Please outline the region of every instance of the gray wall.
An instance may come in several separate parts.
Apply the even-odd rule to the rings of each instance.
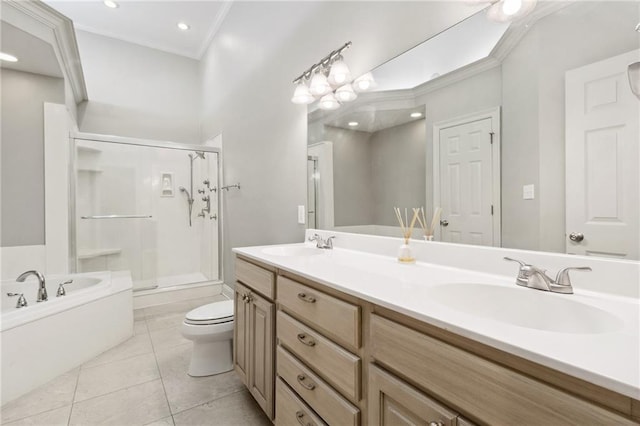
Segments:
[[[44,121],[43,102],[64,104],[65,100],[64,80],[45,76],[6,69],[0,71],[1,91],[1,137],[0,141],[1,159],[1,237],[0,245],[3,247],[45,244],[44,166]]]
[[[344,226],[368,224],[373,223],[374,215],[374,199],[375,189],[372,183],[372,152],[370,142],[371,133],[325,126],[323,139],[333,142],[334,222],[335,226]]]
[[[424,177],[426,173],[426,165],[424,160],[426,156],[426,128],[424,118],[401,125],[379,131],[372,134],[370,142],[372,153],[372,184],[374,204],[374,219],[371,223],[378,225],[398,226],[393,207],[408,208],[410,213],[412,207],[418,207],[425,206],[426,183]]]
[[[503,246],[526,249],[565,252],[565,89],[564,80],[566,71],[639,48],[640,40],[633,30],[638,21],[639,11],[637,2],[579,2],[538,22],[510,54],[503,64]],[[536,183],[536,200],[522,200],[522,184]],[[519,108],[513,111],[515,104]]]
[[[439,122],[495,107],[500,106],[502,89],[501,84],[501,72],[499,67],[486,71],[429,93],[417,98],[416,103],[425,105],[426,144],[426,203],[425,208],[428,213],[429,218],[433,211],[433,124]]]
[[[86,132],[149,139],[164,140],[194,144],[200,142],[199,114],[200,100],[198,61],[181,56],[82,31],[76,31],[89,100],[79,106],[79,129]]]
[[[243,190],[225,193],[224,230],[225,280],[232,284],[233,258],[230,247],[302,241],[305,227],[296,222],[296,206],[306,204],[307,108],[289,102],[294,87],[290,81],[323,56],[350,39],[354,45],[344,56],[354,74],[359,75],[479,10],[480,4],[462,7],[456,2],[339,2],[339,14],[334,2],[235,2],[202,60],[201,71],[203,99],[202,114],[202,136],[205,140],[221,133],[225,159],[225,182],[241,181]]]

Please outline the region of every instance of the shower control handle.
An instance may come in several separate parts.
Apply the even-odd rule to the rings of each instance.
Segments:
[[[205,193],[205,190],[203,189],[198,189],[197,192],[203,194]]]
[[[213,213],[215,214],[210,215],[210,220],[217,220],[217,214]]]
[[[207,196],[202,197],[202,201],[207,202],[211,201],[210,200],[210,198],[207,194]]]

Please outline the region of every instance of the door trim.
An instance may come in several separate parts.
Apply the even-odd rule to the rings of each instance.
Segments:
[[[440,132],[445,129],[471,122],[490,118],[493,133],[492,156],[492,176],[493,218],[493,247],[501,247],[501,130],[501,108],[499,106],[476,112],[437,122],[433,124],[433,155],[432,159],[433,173],[433,207],[440,205]],[[440,226],[435,229],[435,238],[441,239]]]

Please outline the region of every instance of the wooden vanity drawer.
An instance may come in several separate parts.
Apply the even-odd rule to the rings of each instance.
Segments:
[[[318,374],[346,396],[354,401],[358,401],[360,397],[360,388],[361,366],[360,358],[352,354],[315,331],[281,311],[277,312],[277,337],[280,343],[288,349]]]
[[[277,373],[297,394],[301,396],[310,407],[331,425],[350,425],[355,426],[359,424],[359,409],[354,406],[342,397],[326,383],[305,366],[286,350],[279,346],[277,350]]]
[[[403,376],[450,406],[459,407],[475,421],[488,424],[538,424],[559,425],[606,424],[627,425],[635,424],[625,418],[524,375],[397,323],[376,315],[372,315],[370,328],[371,354],[376,361]]]
[[[317,426],[326,425],[307,405],[296,396],[280,378],[276,378],[276,411],[275,424],[279,426]]]
[[[354,349],[359,348],[361,344],[360,331],[360,308],[356,306],[292,280],[279,275],[278,280],[279,303],[286,310],[297,315],[323,333],[337,342]]]
[[[246,285],[269,299],[273,300],[275,297],[275,274],[271,271],[244,260],[236,257],[235,266],[236,280]]]

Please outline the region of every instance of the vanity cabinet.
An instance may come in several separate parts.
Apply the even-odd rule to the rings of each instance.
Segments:
[[[355,425],[360,425],[360,410],[357,405],[361,399],[362,363],[358,353],[361,347],[361,310],[359,306],[279,274],[277,281],[278,293],[277,332],[277,374],[281,390],[277,395],[275,425],[288,425],[291,419],[298,419],[301,424]],[[301,404],[280,403],[279,398],[291,399],[285,396],[292,392]]]
[[[275,279],[274,272],[241,259],[236,258],[236,278],[234,300],[235,317],[234,338],[234,368],[243,382],[265,413],[272,419],[274,414],[274,397],[275,375],[274,371],[275,317],[275,306],[273,299],[275,292]]]
[[[640,401],[460,335],[380,305],[366,301],[282,269],[269,269],[239,258],[237,266],[236,303],[235,368],[258,402],[277,425],[307,425],[372,426],[413,424],[471,426],[476,424],[569,425],[597,424],[638,425],[640,418]]]
[[[606,424],[629,425],[637,423],[545,383],[401,324],[373,313],[370,324],[371,357],[380,365],[411,382],[449,407],[454,407],[475,421],[485,424],[537,424],[560,425]],[[410,408],[417,406],[426,407],[425,399],[414,394],[413,398],[416,402]],[[408,385],[396,380],[396,394],[403,388],[409,396]],[[453,424],[449,414],[443,414],[442,424]],[[386,374],[380,382],[388,385],[390,376]],[[370,379],[375,376],[377,368],[373,367],[370,372]],[[376,408],[370,405],[370,413],[376,415]],[[370,392],[370,404],[375,396]],[[375,394],[377,388],[371,385]]]

